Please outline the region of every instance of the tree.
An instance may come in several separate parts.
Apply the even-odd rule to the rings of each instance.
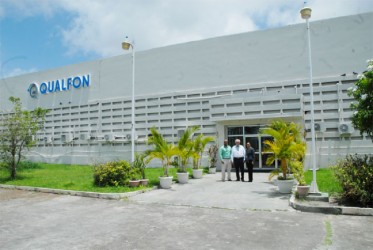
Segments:
[[[358,80],[355,84],[355,87],[350,87],[348,90],[348,95],[353,97],[357,101],[351,104],[351,108],[356,111],[353,113],[352,120],[354,127],[360,130],[360,134],[367,133],[373,141],[373,59],[367,61],[368,64],[367,71],[358,76]]]
[[[196,169],[198,169],[201,164],[202,156],[203,153],[205,148],[208,143],[214,141],[214,137],[208,136],[204,136],[203,134],[199,134],[193,141],[193,148],[196,154],[193,157],[193,167]]]
[[[164,176],[169,176],[169,168],[172,162],[172,158],[176,155],[178,154],[178,150],[176,146],[172,143],[168,143],[164,138],[157,130],[154,126],[153,128],[150,129],[151,133],[151,135],[148,140],[149,144],[153,145],[153,149],[146,152],[147,158],[147,162],[149,162],[154,159],[158,159],[161,160],[164,172]]]
[[[264,152],[268,152],[272,153],[267,159],[267,164],[269,165],[273,163],[276,159],[280,159],[281,163],[281,171],[284,179],[286,179],[288,168],[288,163],[291,161],[300,161],[304,158],[306,146],[301,133],[302,129],[301,129],[300,125],[296,124],[293,122],[289,123],[279,120],[272,123],[269,128],[262,129],[260,133],[269,135],[273,137],[273,141],[271,140],[264,140],[265,147]]]
[[[178,153],[179,158],[180,156],[180,166],[179,171],[182,172],[186,172],[186,167],[190,158],[197,153],[192,149],[194,145],[191,137],[192,137],[195,132],[199,129],[197,126],[193,126],[195,127],[191,127],[187,128],[180,138],[177,145]]]
[[[0,157],[7,165],[9,169],[11,178],[15,180],[17,173],[17,168],[19,163],[24,156],[24,150],[29,149],[34,146],[36,142],[33,138],[39,130],[44,128],[45,116],[48,110],[38,107],[32,111],[22,110],[22,104],[19,98],[11,97],[8,99],[14,104],[13,110],[7,115],[3,119],[0,124],[2,130],[0,136]]]

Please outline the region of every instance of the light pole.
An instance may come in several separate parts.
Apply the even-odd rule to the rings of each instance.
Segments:
[[[312,143],[311,141],[312,156],[313,178],[310,189],[310,193],[319,193],[319,192],[316,180],[316,150],[315,135],[314,108],[313,86],[312,66],[311,51],[311,47],[310,30],[309,19],[311,16],[312,9],[308,7],[305,7],[300,11],[302,19],[306,19],[307,28],[308,42],[309,64],[309,81],[310,93],[311,115],[311,131]]]
[[[131,162],[134,162],[135,158],[134,154],[135,150],[135,52],[134,43],[128,40],[128,36],[123,43],[122,41],[122,49],[127,50],[131,47],[132,49],[132,102],[131,100],[132,105],[131,124]]]

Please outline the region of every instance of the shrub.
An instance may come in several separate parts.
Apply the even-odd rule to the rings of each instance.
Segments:
[[[364,155],[364,156],[353,155],[349,155],[345,159],[341,161],[333,168],[334,174],[342,187],[342,192],[340,197],[342,201],[348,204],[373,207],[373,156]]]
[[[97,186],[122,186],[127,185],[130,179],[131,175],[131,167],[129,162],[123,160],[121,161],[109,162],[102,164],[101,164],[94,166],[94,184]]]
[[[37,169],[41,168],[40,164],[35,162],[27,161],[27,160],[25,161],[21,161],[18,166],[18,169]]]

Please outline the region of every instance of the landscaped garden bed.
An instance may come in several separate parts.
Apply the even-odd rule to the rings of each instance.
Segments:
[[[81,191],[107,193],[114,193],[129,192],[144,189],[159,185],[159,177],[162,173],[162,168],[145,168],[146,175],[149,180],[148,186],[131,187],[125,186],[120,186],[112,187],[114,186],[99,187],[94,185],[93,176],[94,171],[92,166],[84,165],[49,164],[45,163],[28,163],[26,162],[19,168],[17,178],[13,180],[9,178],[9,171],[5,168],[0,168],[0,184],[23,186],[42,187],[56,189],[72,190]],[[170,175],[176,179],[176,168],[170,168]]]

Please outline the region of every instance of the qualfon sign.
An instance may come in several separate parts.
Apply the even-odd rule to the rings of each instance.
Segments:
[[[90,83],[90,74],[85,74],[87,75],[79,75],[72,77],[64,78],[50,81],[46,81],[39,84],[37,83],[31,83],[28,88],[29,95],[33,98],[37,98],[39,94],[44,95],[48,94],[53,93],[68,91],[72,89],[77,89],[89,87]]]

